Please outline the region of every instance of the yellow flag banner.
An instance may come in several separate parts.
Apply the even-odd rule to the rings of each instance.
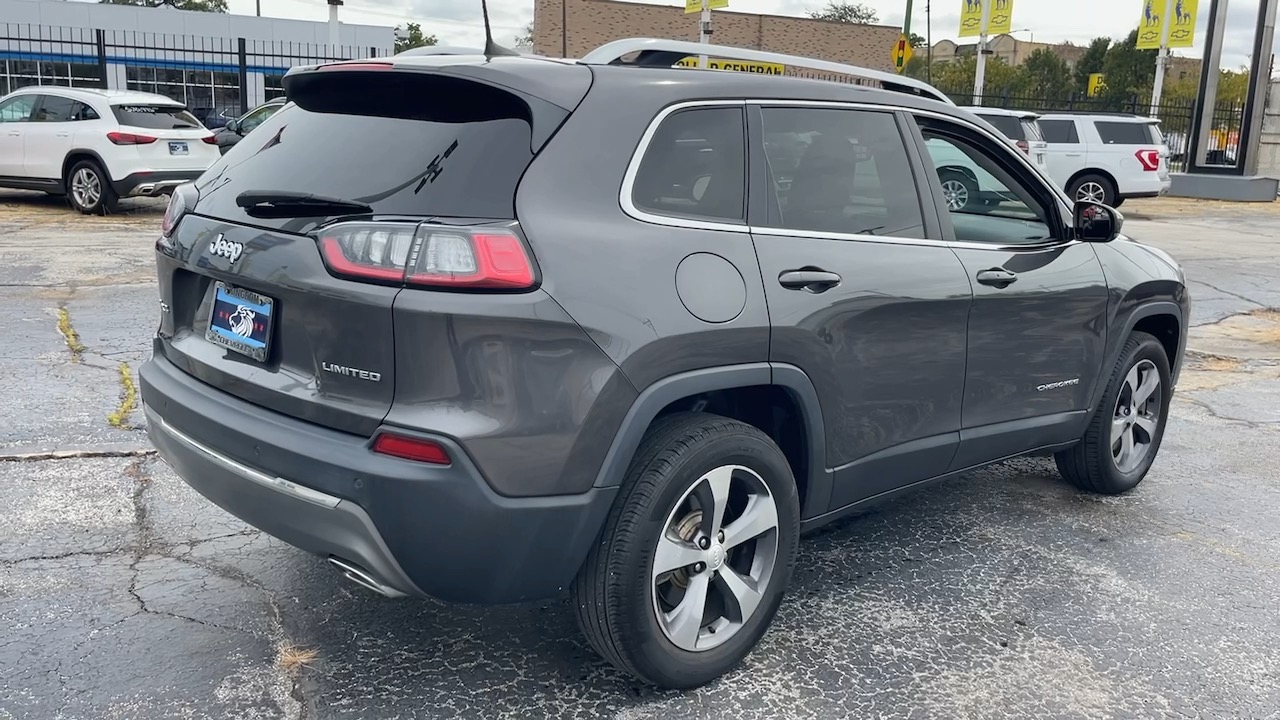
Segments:
[[[983,31],[982,26],[983,2],[993,2],[986,30],[987,34],[998,34],[1011,32],[1012,26],[1012,18],[1013,0],[963,0],[960,21],[959,37],[979,36]]]
[[[1143,10],[1138,29],[1137,49],[1159,49],[1166,26],[1168,27],[1168,46],[1172,48],[1184,48],[1193,46],[1195,30],[1198,0],[1175,0],[1170,6],[1172,12],[1166,13],[1165,0],[1144,0]]]
[[[999,34],[1012,32],[1012,18],[1013,0],[978,0],[981,1],[993,1],[993,5],[987,29],[988,34]]]

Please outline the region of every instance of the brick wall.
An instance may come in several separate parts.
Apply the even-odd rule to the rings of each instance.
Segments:
[[[698,15],[685,15],[682,5],[661,6],[605,0],[535,0],[534,27],[534,53],[557,57],[579,57],[609,41],[631,37],[654,37],[695,41],[698,37]],[[812,57],[883,70],[891,70],[891,50],[900,33],[900,28],[875,25],[855,25],[802,18],[738,13],[719,10],[713,12],[713,43]],[[567,26],[567,35],[562,35],[562,27]]]

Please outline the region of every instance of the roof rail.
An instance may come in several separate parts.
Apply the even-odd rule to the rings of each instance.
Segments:
[[[435,45],[433,46],[424,46],[408,49],[395,54],[394,57],[415,56],[444,55],[483,55],[484,51],[480,48],[476,48],[460,46],[451,46]]]
[[[720,58],[778,64],[846,75],[879,83],[885,89],[917,95],[955,105],[947,95],[931,85],[915,79],[877,70],[799,56],[727,46],[651,38],[630,38],[610,42],[595,49],[581,59],[580,63],[594,65],[616,65],[627,64],[652,67],[670,67],[683,58],[704,55]],[[633,53],[640,53],[630,64],[621,59]]]

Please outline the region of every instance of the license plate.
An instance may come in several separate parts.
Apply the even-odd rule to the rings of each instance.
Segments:
[[[174,142],[172,141],[168,143],[170,155],[189,155],[189,147],[187,142]]]
[[[264,363],[268,354],[274,305],[274,299],[240,288],[229,286],[219,280],[215,285],[215,290],[206,338],[211,342]]]

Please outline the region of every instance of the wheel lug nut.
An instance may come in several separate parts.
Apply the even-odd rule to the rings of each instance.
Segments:
[[[724,543],[725,535],[722,529],[718,534],[718,542]]]
[[[695,573],[700,573],[706,570],[706,564],[703,562],[696,562],[693,567]]]
[[[705,537],[700,538],[698,542],[699,547],[704,550],[709,549],[711,542],[709,537]]]

